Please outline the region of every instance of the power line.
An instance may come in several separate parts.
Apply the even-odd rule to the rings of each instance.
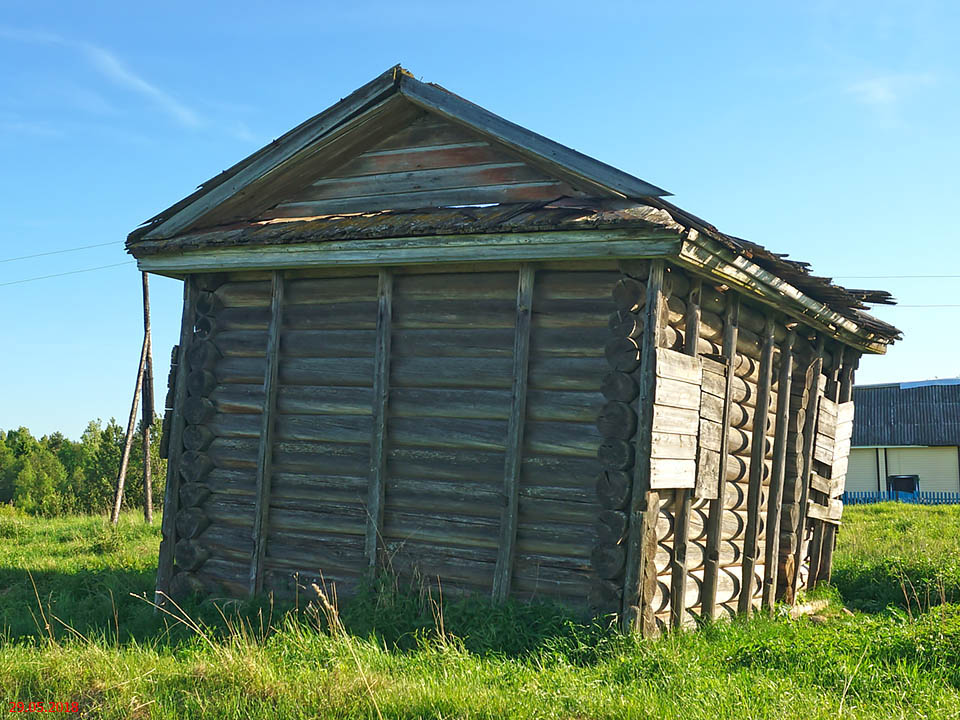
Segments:
[[[848,276],[838,275],[833,277],[836,279],[921,279],[955,279],[960,278],[960,275],[905,275],[857,276]]]
[[[127,265],[134,263],[132,260],[119,263],[59,273],[47,275],[0,283],[0,287],[46,279],[88,272]]]
[[[117,241],[104,243],[77,247],[58,250],[16,257],[0,260],[0,263],[4,263],[40,257],[79,251],[87,249],[117,245]]]

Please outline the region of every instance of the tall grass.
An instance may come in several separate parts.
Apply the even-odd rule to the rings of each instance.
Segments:
[[[875,612],[893,605],[900,606],[912,613],[945,602],[960,603],[960,506],[919,506],[895,503],[846,507],[835,556],[832,581],[847,604],[853,608]]]
[[[0,612],[7,627],[0,638],[0,682],[6,700],[77,700],[85,716],[111,718],[676,718],[799,718],[960,717],[960,607],[946,604],[909,615],[902,609],[846,617],[835,605],[827,622],[758,619],[717,624],[697,633],[675,633],[655,643],[621,635],[603,618],[585,623],[550,605],[491,604],[485,600],[445,597],[392,583],[371,587],[349,602],[337,603],[332,588],[305,588],[297,606],[206,602],[156,614],[149,603],[158,535],[132,516],[123,519],[115,537],[98,518],[70,518],[51,526],[36,520],[0,514],[0,532],[15,536],[16,549],[0,542],[0,571],[19,585],[0,585]],[[837,553],[838,570],[855,560],[846,546],[861,519],[850,511]],[[52,633],[44,632],[40,608],[52,621]],[[910,532],[940,531],[922,522]],[[896,599],[900,583],[884,590]],[[872,563],[875,555],[863,550],[863,562]],[[35,597],[28,576],[38,581]]]

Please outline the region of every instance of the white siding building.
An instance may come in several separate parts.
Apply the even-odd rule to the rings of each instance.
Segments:
[[[960,492],[960,378],[895,384],[861,386],[854,389],[856,413],[846,486],[847,491],[886,491],[886,477],[892,475],[919,475],[919,489],[923,492]]]

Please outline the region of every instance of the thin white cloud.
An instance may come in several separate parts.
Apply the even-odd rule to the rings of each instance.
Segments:
[[[874,108],[891,108],[921,89],[934,85],[937,79],[931,74],[925,73],[892,73],[894,74],[879,75],[851,84],[847,89],[848,93],[860,102]]]
[[[163,90],[136,74],[122,63],[115,55],[104,49],[88,43],[79,43],[78,46],[95,68],[108,79],[147,98],[174,118],[183,125],[189,127],[197,127],[203,124],[198,114]]]
[[[36,44],[60,45],[80,52],[100,75],[117,85],[136,93],[147,99],[184,126],[193,128],[204,125],[200,115],[170,94],[147,80],[125,65],[116,55],[101,47],[90,43],[72,40],[53,33],[0,26],[0,39]]]

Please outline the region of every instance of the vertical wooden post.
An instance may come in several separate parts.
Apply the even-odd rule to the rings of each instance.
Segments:
[[[147,352],[142,394],[142,415],[141,424],[143,452],[144,512],[144,519],[147,524],[152,524],[153,518],[152,468],[151,455],[151,433],[155,414],[154,405],[154,389],[150,311],[149,284],[148,273],[144,272],[142,276],[142,284],[144,327],[144,333],[146,340]]]
[[[687,551],[692,505],[693,490],[687,489],[677,489],[675,497],[675,524],[671,563],[671,626],[675,628],[681,627],[685,608],[686,590],[688,578]],[[702,282],[701,278],[693,278],[687,300],[685,323],[684,352],[688,355],[696,357],[700,331],[701,311],[700,313]]]
[[[808,579],[808,587],[815,588],[821,581],[825,580],[827,563],[823,560],[832,560],[832,547],[835,531],[835,526],[822,520],[816,520],[813,538],[810,547],[810,563]],[[837,401],[840,390],[840,374],[844,359],[845,346],[840,345],[839,352],[835,352],[833,362],[828,373],[825,394],[831,401]],[[829,551],[825,553],[825,547],[830,547]]]
[[[135,430],[136,415],[142,388],[147,354],[149,349],[148,338],[145,336],[143,341],[135,387],[128,423],[125,435],[125,439],[117,481],[114,502],[111,514],[111,521],[113,525],[117,525],[121,508],[126,474]]]
[[[757,551],[763,476],[766,445],[766,428],[770,401],[774,344],[774,319],[772,315],[767,315],[759,371],[758,388],[752,439],[747,505],[747,519],[744,540],[741,586],[738,601],[738,612],[749,616],[752,612],[753,604],[754,573],[757,560]]]
[[[850,348],[844,347],[841,355],[843,363],[837,370],[837,385],[835,389],[835,398],[837,402],[847,402],[852,399],[853,377],[859,358]],[[839,527],[838,523],[824,523],[822,547],[817,581],[829,583],[832,575],[832,559],[836,544]]]
[[[729,441],[728,434],[732,401],[732,391],[736,365],[740,300],[736,292],[730,289],[727,293],[724,323],[723,350],[727,371],[722,413],[722,429],[720,447],[719,472],[717,498],[710,502],[707,526],[707,535],[704,577],[701,593],[701,614],[705,619],[712,620],[716,613],[716,599],[719,568],[719,558],[722,535],[722,521],[724,508]]]
[[[762,603],[772,614],[775,600],[779,567],[780,527],[785,473],[793,362],[793,347],[795,340],[795,333],[790,331],[781,347],[778,385],[777,412],[774,447],[774,453],[767,509],[764,578],[762,593]]]
[[[187,384],[187,353],[192,339],[195,319],[194,306],[197,293],[196,281],[189,275],[184,281],[183,303],[177,371],[174,390],[173,410],[170,428],[167,471],[164,506],[161,526],[162,538],[159,555],[155,603],[159,605],[165,602],[173,572],[173,558],[176,541],[176,516],[179,505],[179,474],[180,460],[183,452],[182,437],[185,421],[183,413]]]
[[[506,503],[501,517],[500,534],[492,594],[494,601],[504,601],[509,597],[517,532],[519,488],[526,407],[531,318],[535,270],[530,264],[524,264],[519,271],[513,356],[513,377],[512,400],[507,432],[504,478],[504,495]]]
[[[824,337],[819,335],[816,347],[816,353],[810,368],[810,378],[803,430],[802,462],[800,483],[801,487],[799,517],[797,529],[798,543],[793,577],[791,581],[793,598],[799,588],[799,580],[807,545],[807,510],[814,449],[816,437],[815,433],[819,407],[820,390],[819,379],[822,372],[824,349]],[[808,574],[808,585],[810,579]]]
[[[379,271],[378,294],[377,338],[373,385],[372,432],[368,489],[367,520],[364,549],[368,570],[372,575],[377,569],[379,539],[382,531],[385,494],[387,423],[392,325],[393,274],[391,270],[383,268]]]
[[[653,631],[653,618],[646,598],[642,596],[641,588],[648,570],[647,547],[652,539],[655,546],[656,523],[659,512],[659,493],[650,490],[650,463],[656,363],[656,348],[659,343],[663,320],[664,295],[663,291],[665,266],[663,260],[653,260],[650,265],[645,310],[645,320],[638,381],[639,393],[637,400],[638,429],[635,438],[636,446],[634,476],[629,507],[625,572],[621,610],[621,625],[624,631],[639,629],[645,635]]]
[[[253,544],[254,548],[249,577],[249,591],[251,596],[260,593],[263,587],[264,563],[269,523],[269,510],[271,497],[273,441],[277,400],[280,339],[282,328],[284,296],[284,272],[276,269],[272,274],[271,317],[268,330],[264,384],[264,400],[261,418],[261,430],[257,461],[257,492],[253,533]]]

